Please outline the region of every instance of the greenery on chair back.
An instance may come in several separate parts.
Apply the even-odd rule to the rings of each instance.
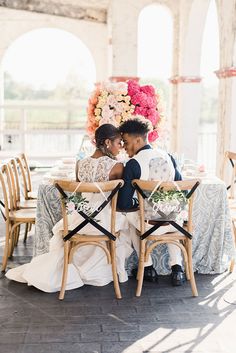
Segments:
[[[152,211],[150,208],[150,204],[146,209],[150,219],[155,219],[160,217],[159,210],[167,216],[171,215],[171,218],[182,221],[186,219],[187,217],[186,211],[186,207],[188,203],[185,193],[183,191],[175,190],[163,190],[161,187],[148,197],[152,204]]]

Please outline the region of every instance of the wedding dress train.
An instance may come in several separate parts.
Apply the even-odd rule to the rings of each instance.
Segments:
[[[45,292],[55,292],[60,290],[62,277],[64,250],[64,243],[60,231],[63,225],[61,219],[53,228],[53,236],[50,241],[49,252],[33,258],[31,262],[9,270],[6,274],[6,278],[16,281],[26,283],[35,287]],[[107,263],[107,259],[103,250],[97,246],[88,245],[78,249],[74,254],[71,265],[69,264],[66,290],[77,288],[85,284],[97,286],[103,286],[113,281],[111,265]],[[116,162],[108,157],[104,156],[96,159],[90,157],[80,161],[79,175],[78,176],[81,181],[108,181],[110,171]],[[120,235],[116,241],[117,269],[119,281],[124,283],[128,278],[125,268],[125,259],[134,251],[127,240],[128,224],[125,216],[121,213],[117,213],[116,222],[116,231],[120,230]],[[110,226],[110,219],[109,215],[110,207],[108,204],[99,215],[99,223],[109,230]],[[69,229],[73,229],[82,221],[82,217],[75,211],[68,216]],[[103,201],[101,194],[83,194],[90,203],[94,205]],[[92,225],[88,224],[83,229],[83,234],[98,234],[98,232]]]

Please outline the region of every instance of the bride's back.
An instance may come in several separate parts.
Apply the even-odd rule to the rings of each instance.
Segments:
[[[96,158],[88,157],[78,162],[77,171],[77,177],[79,181],[88,182],[99,182],[108,181],[110,172],[117,162],[118,161],[114,160],[107,156],[101,156],[103,157]]]

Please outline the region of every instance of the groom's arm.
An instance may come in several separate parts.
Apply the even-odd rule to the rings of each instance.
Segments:
[[[117,205],[118,209],[123,210],[129,210],[135,208],[137,208],[138,204],[137,199],[133,198],[135,190],[132,184],[132,180],[135,179],[140,179],[141,173],[141,169],[139,163],[134,159],[130,159],[126,164],[124,171],[123,177],[124,181],[124,185],[120,190],[118,194],[118,198]]]

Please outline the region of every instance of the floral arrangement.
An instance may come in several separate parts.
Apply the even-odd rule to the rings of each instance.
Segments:
[[[159,126],[163,116],[162,112],[160,95],[156,92],[154,87],[150,85],[139,85],[135,80],[130,80],[126,82],[108,83],[103,84],[101,87],[97,87],[90,97],[87,112],[88,115],[87,128],[88,133],[93,139],[95,130],[101,125],[106,123],[110,123],[118,127],[123,122],[135,116],[140,116],[146,119],[150,122],[151,130],[148,136],[149,142],[154,142],[159,136]]]
[[[82,211],[89,216],[96,210],[89,206],[89,201],[84,198],[80,192],[75,192],[68,196],[68,197],[65,202],[67,213],[67,214],[71,214],[75,211],[77,212]]]

